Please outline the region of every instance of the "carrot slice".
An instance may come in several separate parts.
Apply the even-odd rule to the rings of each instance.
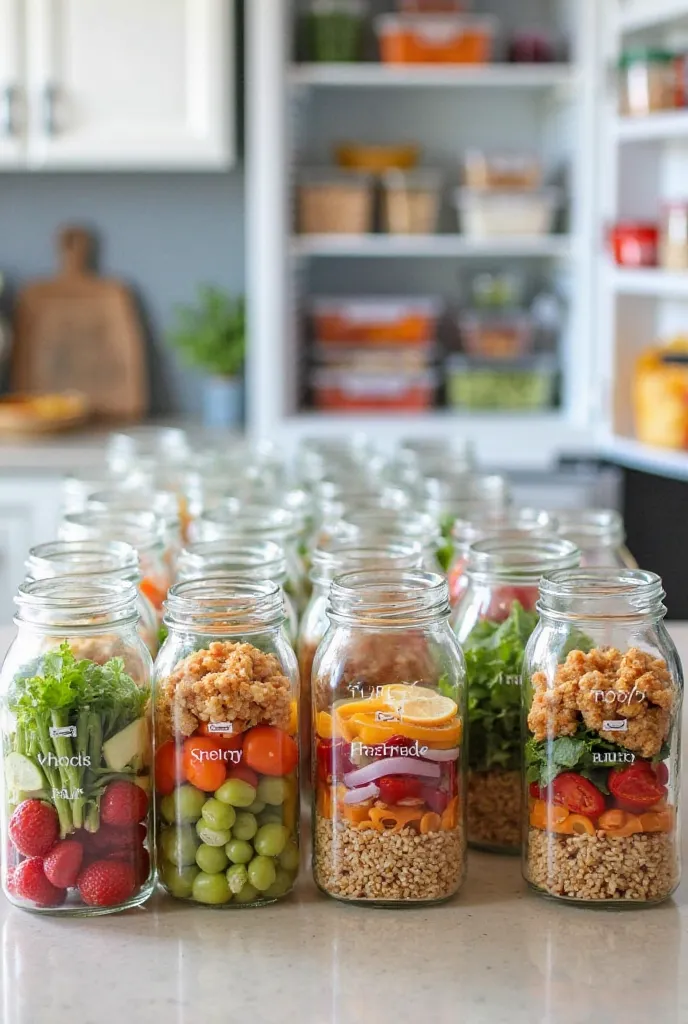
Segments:
[[[598,827],[605,830],[610,829],[618,829],[623,827],[626,823],[628,815],[624,810],[618,809],[611,809],[602,813],[598,820]]]
[[[316,714],[315,727],[316,734],[323,739],[333,739],[333,718],[329,713],[322,711]]]
[[[607,838],[615,838],[628,837],[632,835],[643,831],[642,825],[639,817],[629,814],[625,823],[622,827],[614,829],[608,829],[604,831]]]
[[[340,808],[341,813],[344,818],[351,823],[358,825],[365,821],[369,820],[369,814],[374,802],[370,800],[358,805],[345,805]]]
[[[450,801],[441,816],[441,826],[443,830],[448,831],[455,829],[458,825],[458,817],[459,799],[456,795]]]
[[[422,811],[417,808],[386,808],[374,807],[369,813],[370,820],[375,824],[379,824],[382,829],[388,829],[397,834],[403,828],[412,823],[419,822],[423,816]]]
[[[586,816],[577,814],[570,814],[562,821],[554,824],[553,831],[558,834],[573,835],[581,835],[586,834],[591,835],[595,835],[595,828],[591,819]]]
[[[429,812],[424,814],[420,821],[420,833],[423,834],[440,831],[442,823],[440,815],[434,812]]]

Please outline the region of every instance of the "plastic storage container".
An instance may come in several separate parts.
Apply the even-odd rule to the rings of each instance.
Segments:
[[[362,0],[310,0],[310,8],[305,19],[307,59],[317,62],[354,62],[362,58],[363,32],[368,5]]]
[[[610,237],[612,251],[615,261],[619,266],[642,267],[653,267],[657,265],[658,255],[659,229],[655,223],[627,222],[615,225],[611,232]]]
[[[418,373],[428,368],[435,356],[437,350],[433,341],[417,345],[405,344],[396,346],[376,344],[368,347],[349,345],[336,345],[332,343],[316,345],[314,352],[315,364],[334,369],[352,372],[395,373]]]
[[[5,660],[0,681],[3,731],[2,879],[5,896],[15,906],[39,912],[85,916],[105,914],[142,904],[152,892],[154,880],[149,857],[152,798],[150,787],[152,761],[149,713],[152,660],[137,632],[137,590],[124,580],[98,581],[76,576],[22,584],[16,599],[18,632]]]
[[[505,311],[471,311],[461,314],[458,319],[458,327],[463,348],[469,355],[490,360],[513,360],[529,354],[532,349],[534,341],[534,325],[531,317],[528,313],[515,310]]]
[[[688,449],[688,338],[677,340],[665,348],[653,348],[642,354],[636,363],[633,382],[633,397],[635,428],[638,439],[646,444],[680,450]]]
[[[521,802],[521,674],[527,642],[538,621],[536,606],[540,576],[549,570],[577,567],[581,554],[573,543],[551,536],[539,538],[492,537],[473,544],[468,551],[467,585],[453,614],[452,624],[466,657],[469,700],[469,753],[468,836],[470,844],[494,852],[519,853],[522,833]]]
[[[441,204],[442,182],[442,173],[424,168],[413,172],[388,171],[383,178],[383,227],[389,234],[431,234],[437,231]]]
[[[667,203],[663,209],[659,247],[659,262],[665,269],[673,271],[683,271],[688,270],[688,201]]]
[[[339,576],[332,585],[327,613],[330,625],[313,664],[313,867],[316,884],[323,892],[340,900],[383,906],[430,904],[448,899],[458,891],[465,874],[464,780],[465,670],[462,652],[448,625],[449,606],[446,580],[432,573],[373,570]]]
[[[676,650],[663,622],[666,611],[661,580],[652,573],[628,570],[582,569],[553,572],[543,578],[540,588],[540,621],[528,646],[524,666],[524,701],[527,828],[524,832],[524,875],[531,887],[542,894],[570,902],[614,906],[647,905],[665,900],[677,887],[680,875],[679,810],[681,708],[684,679]]]
[[[679,66],[676,54],[671,51],[655,48],[633,49],[623,54],[619,63],[620,87],[620,111],[623,116],[646,116],[652,113],[677,108],[681,89]]]
[[[407,14],[460,14],[465,12],[472,7],[470,0],[397,0],[397,7],[400,13]]]
[[[229,908],[254,906],[275,901],[291,891],[299,868],[299,838],[298,667],[284,630],[284,606],[280,587],[271,583],[227,583],[214,579],[176,584],[170,592],[164,621],[170,633],[156,662],[156,701],[154,711],[156,754],[157,867],[162,885],[171,896],[196,903]]]
[[[373,145],[365,143],[347,142],[336,146],[334,152],[335,160],[341,168],[378,175],[391,170],[410,170],[417,164],[420,154],[420,147],[413,144],[387,145]]]
[[[315,337],[319,342],[399,344],[403,343],[418,344],[435,338],[438,322],[444,307],[441,300],[433,298],[357,297],[353,298],[320,298],[313,301],[310,307]]]
[[[316,370],[312,376],[313,393],[315,406],[324,411],[424,411],[432,407],[437,387],[437,375],[431,371],[416,373],[369,373],[332,370]]]
[[[299,232],[303,234],[365,234],[373,230],[373,190],[372,179],[367,175],[340,172],[330,169],[303,173],[298,189],[298,205],[297,222]]]
[[[541,236],[551,233],[554,229],[557,211],[560,201],[560,191],[554,187],[536,191],[503,191],[462,188],[456,191],[455,200],[461,230],[470,238],[486,238],[498,236]]]
[[[557,361],[547,356],[535,356],[512,363],[503,363],[496,367],[494,361],[481,361],[456,355],[448,358],[446,366],[446,390],[448,404],[456,408],[469,409],[493,409],[526,410],[544,409],[553,406],[557,391]]]
[[[531,155],[505,154],[491,155],[479,150],[471,150],[464,156],[463,174],[465,186],[469,188],[516,191],[532,191],[541,188],[543,179],[543,171],[541,161]]]
[[[487,64],[492,59],[493,41],[497,26],[497,20],[490,17],[454,16],[435,14],[422,15],[383,15],[375,19],[375,29],[378,37],[382,62],[393,64],[443,63],[454,64]]]

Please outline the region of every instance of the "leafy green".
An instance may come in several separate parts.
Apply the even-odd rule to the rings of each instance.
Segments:
[[[447,573],[451,566],[453,560],[454,552],[453,544],[449,541],[445,541],[438,548],[436,552],[436,559],[443,573]]]
[[[187,364],[218,376],[233,377],[240,375],[244,364],[246,345],[246,316],[244,300],[232,298],[217,287],[207,285],[199,287],[197,306],[180,306],[176,308],[177,327],[170,335],[170,341]]]
[[[467,667],[469,708],[469,763],[472,770],[485,771],[493,769],[518,770],[520,766],[521,674],[525,648],[538,620],[537,612],[527,612],[518,601],[514,601],[508,618],[500,623],[489,620],[479,621],[463,645]]]
[[[458,688],[457,684],[451,682],[448,673],[443,673],[439,678],[437,682],[437,689],[440,694],[456,702],[458,698]]]
[[[114,775],[102,763],[102,744],[143,714],[149,696],[126,672],[122,658],[113,658],[103,665],[87,660],[77,660],[65,641],[58,649],[48,653],[32,666],[33,675],[17,673],[9,690],[8,707],[17,720],[11,748],[33,760],[47,777],[64,836],[81,826],[95,832],[99,826],[99,808],[101,792]]]
[[[622,765],[628,761],[628,750],[603,738],[596,732],[581,725],[573,736],[564,736],[551,740],[537,740],[531,736],[525,748],[526,780],[547,787],[563,771],[574,771],[593,782],[603,793],[608,794],[606,781],[609,769],[617,765]],[[598,760],[606,756],[606,760]]]

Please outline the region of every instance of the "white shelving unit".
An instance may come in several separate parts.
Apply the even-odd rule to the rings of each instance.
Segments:
[[[307,434],[369,430],[384,444],[411,432],[428,436],[462,433],[475,439],[481,461],[497,466],[545,466],[560,453],[586,451],[654,471],[688,478],[688,456],[645,449],[634,440],[630,403],[632,366],[637,353],[688,311],[688,275],[614,269],[603,251],[606,225],[619,219],[657,217],[659,197],[669,198],[686,174],[688,111],[637,119],[619,118],[613,80],[609,73],[625,43],[654,43],[688,25],[688,0],[476,0],[475,8],[496,14],[507,27],[544,22],[565,32],[571,41],[571,62],[563,66],[492,65],[483,68],[438,66],[394,67],[375,64],[295,64],[292,51],[296,0],[253,0],[247,5],[249,314],[253,332],[248,371],[252,431],[275,436],[288,444]],[[569,297],[569,326],[561,345],[562,399],[560,408],[544,414],[462,414],[441,410],[421,415],[342,416],[311,412],[300,405],[303,353],[299,311],[308,294],[437,293],[456,298],[458,276],[503,261],[557,280]],[[292,231],[292,188],[299,165],[328,163],[333,143],[349,138],[386,142],[413,139],[423,146],[429,164],[442,166],[458,185],[458,159],[465,148],[539,150],[548,168],[568,164],[569,217],[567,234],[537,239],[492,239],[483,243],[453,233],[427,237],[371,235],[361,237],[297,236]],[[391,9],[393,0],[370,0],[376,9]]]

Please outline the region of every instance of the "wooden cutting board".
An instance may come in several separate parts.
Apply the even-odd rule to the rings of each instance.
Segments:
[[[81,228],[67,227],[59,235],[60,268],[56,277],[28,285],[19,295],[15,315],[15,336],[11,376],[13,389],[23,393],[78,391],[88,396],[94,415],[113,420],[137,420],[147,411],[148,396],[144,336],[132,296],[122,282],[98,277],[90,267],[93,248],[93,238]]]

